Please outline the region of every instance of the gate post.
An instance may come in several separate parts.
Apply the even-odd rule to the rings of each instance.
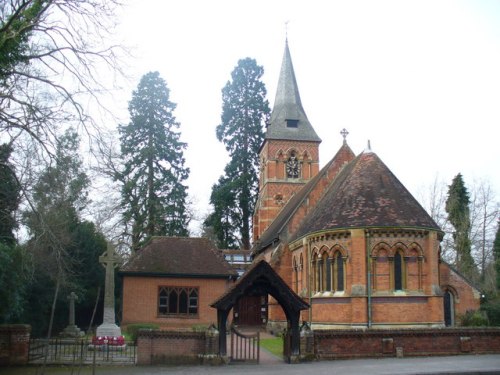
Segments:
[[[309,361],[314,359],[314,334],[306,321],[304,321],[300,329],[300,356],[301,360],[305,361]]]

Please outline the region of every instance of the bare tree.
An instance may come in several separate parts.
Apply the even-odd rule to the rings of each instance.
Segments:
[[[487,269],[489,263],[493,261],[493,254],[492,252],[497,220],[500,213],[500,205],[490,184],[487,180],[482,179],[473,182],[471,193],[471,236],[473,255],[480,270],[481,280],[484,281]]]
[[[91,108],[99,105],[102,93],[106,92],[113,83],[110,78],[120,74],[117,53],[120,48],[108,45],[109,34],[114,28],[115,19],[113,15],[117,4],[117,0],[12,0],[0,2],[0,140],[8,143],[26,135],[46,153],[51,155],[58,138],[59,126],[79,126],[92,138],[98,135],[98,127],[94,118],[90,113]]]

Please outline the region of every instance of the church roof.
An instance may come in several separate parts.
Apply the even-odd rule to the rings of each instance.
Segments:
[[[135,253],[124,266],[121,267],[120,273],[124,275],[141,276],[146,275],[150,276],[224,278],[231,276],[236,276],[236,272],[232,270],[231,266],[224,260],[221,254],[208,239],[204,238],[178,237],[153,237],[146,245]]]
[[[270,123],[267,129],[265,139],[272,139],[305,141],[322,142],[316,133],[309,121],[302,106],[297,83],[287,42],[286,43],[274,105],[271,115]],[[297,121],[292,127],[288,120]]]
[[[374,152],[364,152],[359,155],[338,174],[313,211],[305,217],[300,228],[296,231],[293,237],[297,239],[307,234],[328,229],[362,227],[413,227],[440,230],[438,226],[418,202]]]

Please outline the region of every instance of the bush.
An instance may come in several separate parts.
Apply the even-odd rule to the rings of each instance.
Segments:
[[[500,300],[494,300],[486,303],[481,306],[481,310],[485,312],[488,318],[490,325],[495,326],[500,326]]]
[[[134,323],[136,324],[131,324],[127,325],[126,332],[126,333],[130,340],[136,342],[137,338],[138,331],[141,329],[159,329],[159,325],[151,323]]]
[[[459,321],[461,326],[468,327],[476,327],[487,326],[489,325],[487,316],[484,312],[477,310],[469,310],[464,314],[459,316]]]

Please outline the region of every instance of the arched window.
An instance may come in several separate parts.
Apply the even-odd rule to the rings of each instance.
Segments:
[[[304,279],[303,274],[304,270],[303,263],[303,258],[302,254],[300,254],[299,269],[298,275],[299,279],[298,282],[300,290],[302,290],[304,287],[302,283],[302,282]]]
[[[318,282],[318,286],[317,291],[323,291],[324,289],[324,274],[323,259],[324,258],[320,257],[317,262],[317,268]]]
[[[293,288],[295,292],[298,292],[298,270],[296,258],[294,256],[293,261]]]
[[[286,163],[286,169],[287,177],[290,178],[298,178],[300,173],[300,170],[299,161],[296,155],[295,151],[292,151],[289,158]]]
[[[454,297],[450,290],[446,290],[443,296],[444,312],[444,322],[446,327],[449,327],[454,325]]]
[[[318,259],[317,254],[314,254],[312,262],[312,268],[311,266],[312,271],[313,283],[312,282],[313,287],[313,291],[317,291],[319,290],[319,286],[318,279],[319,279],[317,269],[319,268],[317,267]]]
[[[404,262],[403,257],[400,251],[397,251],[394,256],[394,290],[398,291],[404,289]]]
[[[338,292],[344,291],[344,261],[342,255],[339,250],[335,253],[334,260],[334,287],[335,291],[340,291]]]
[[[323,279],[323,286],[322,290],[325,291],[331,291],[332,287],[331,282],[331,259],[329,258],[327,253],[325,252],[322,257],[323,268],[323,272],[322,272],[324,276]]]

